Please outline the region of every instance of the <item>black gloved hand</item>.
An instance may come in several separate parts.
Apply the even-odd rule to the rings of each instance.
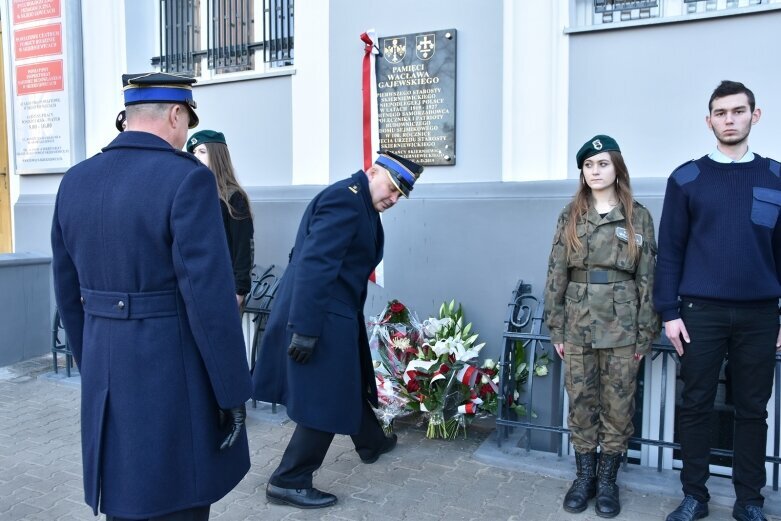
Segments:
[[[224,450],[233,446],[238,439],[245,422],[246,416],[246,408],[244,403],[238,407],[227,409],[219,409],[220,427],[223,428],[230,427],[230,432],[220,446],[220,450]]]
[[[291,343],[288,349],[288,355],[295,361],[299,363],[304,364],[308,362],[313,353],[318,337],[311,337],[300,335],[293,333]]]

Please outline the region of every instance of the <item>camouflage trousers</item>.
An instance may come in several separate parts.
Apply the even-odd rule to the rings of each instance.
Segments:
[[[636,388],[636,377],[640,362],[634,359],[634,346],[611,348],[594,349],[589,346],[580,346],[565,343],[565,384],[569,399],[568,425],[571,432],[571,441],[577,452],[592,452],[599,446],[603,452],[612,454],[626,452],[628,439],[634,432],[632,421],[635,409],[634,397]]]

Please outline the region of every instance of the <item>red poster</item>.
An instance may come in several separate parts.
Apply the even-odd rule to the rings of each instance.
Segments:
[[[62,54],[62,27],[60,23],[56,23],[14,31],[14,39],[15,59],[20,60],[28,58],[59,54]]]
[[[64,88],[63,73],[63,60],[55,60],[53,61],[43,62],[27,65],[21,65],[16,67],[16,96],[56,91],[62,91]]]
[[[13,18],[14,24],[19,24],[32,21],[60,17],[61,13],[61,0],[13,0]]]

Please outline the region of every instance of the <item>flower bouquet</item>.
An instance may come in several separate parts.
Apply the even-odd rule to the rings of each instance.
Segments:
[[[480,408],[483,403],[476,384],[486,378],[495,398],[497,388],[493,380],[496,373],[484,375],[475,363],[483,344],[475,344],[478,335],[471,332],[471,324],[464,324],[462,307],[453,301],[441,305],[438,318],[430,318],[421,324],[415,315],[397,301],[391,301],[384,311],[370,323],[372,346],[375,351],[375,368],[381,406],[378,416],[387,428],[403,403],[406,410],[424,412],[427,419],[427,437],[452,438],[465,431],[467,422]]]
[[[412,411],[408,407],[409,395],[404,387],[403,376],[406,366],[417,351],[422,335],[422,326],[417,317],[398,300],[392,300],[380,314],[368,321],[370,344],[373,354],[379,406],[375,411],[383,427],[389,434],[392,430],[392,422],[396,418]]]

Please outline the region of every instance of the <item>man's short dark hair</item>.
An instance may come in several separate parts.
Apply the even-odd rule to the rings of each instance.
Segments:
[[[717,88],[713,92],[710,98],[708,108],[710,113],[712,109],[712,105],[714,100],[728,96],[743,93],[747,96],[751,112],[755,111],[755,98],[753,92],[742,83],[728,80],[723,80]]]

